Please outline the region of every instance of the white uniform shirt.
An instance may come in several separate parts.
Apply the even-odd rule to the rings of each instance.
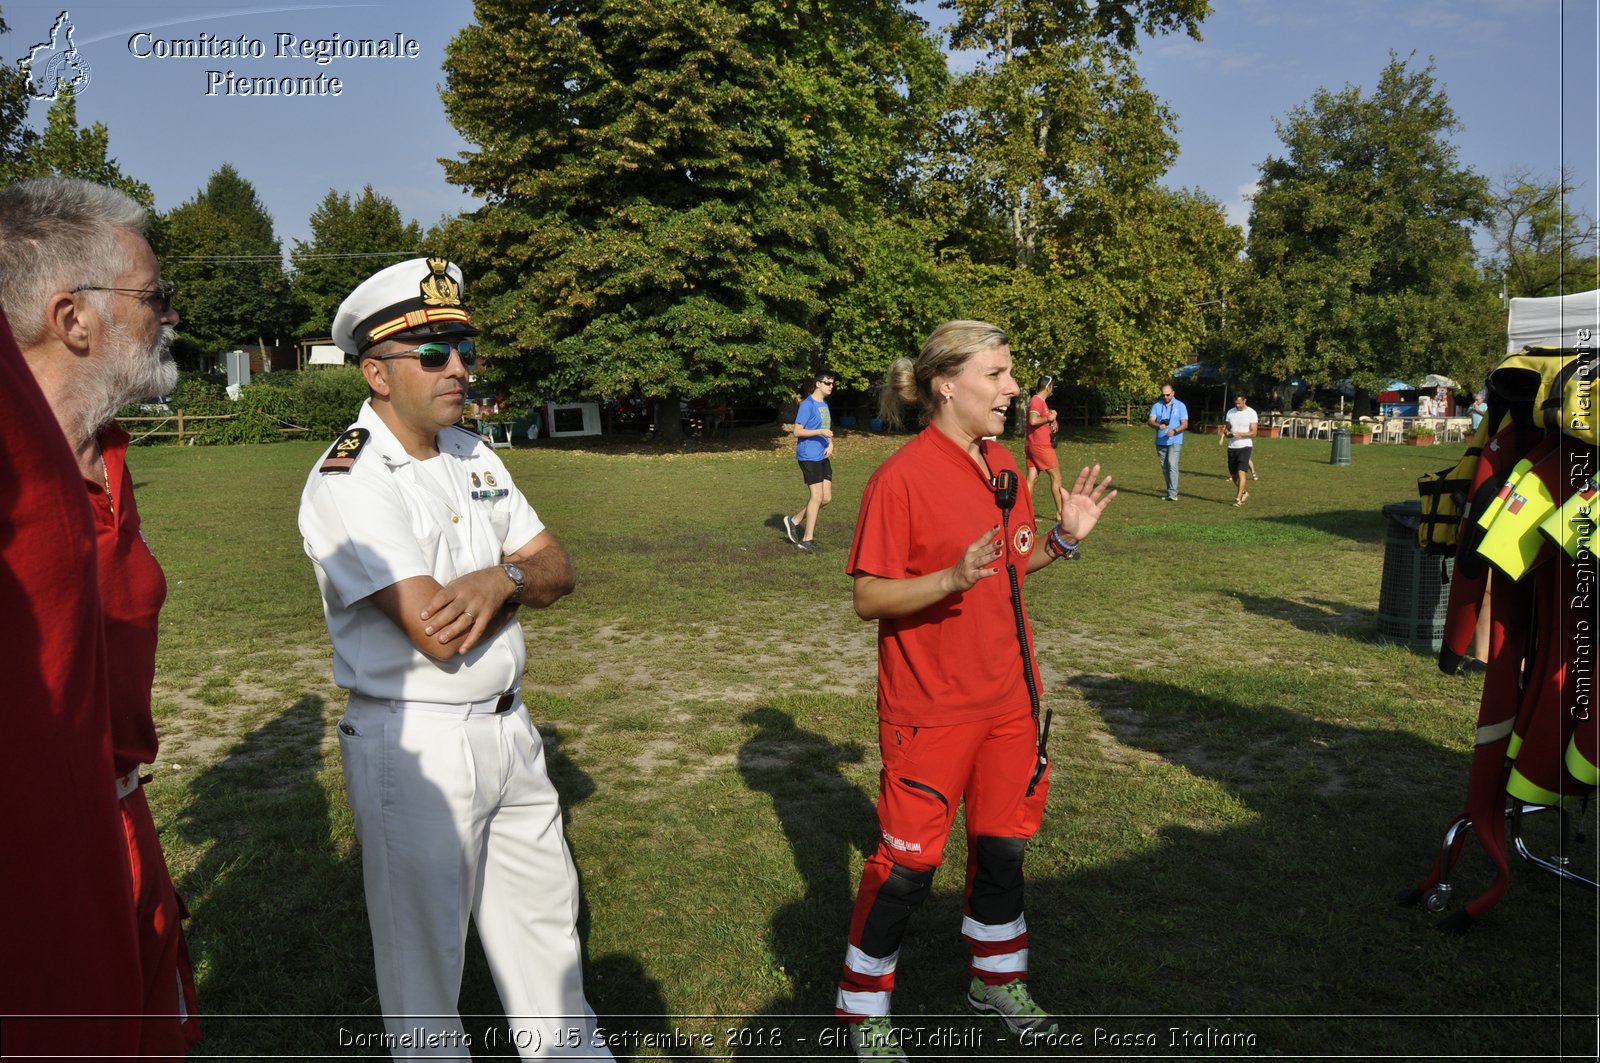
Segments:
[[[1247,405],[1242,411],[1235,406],[1226,412],[1225,419],[1232,434],[1228,441],[1228,449],[1236,449],[1253,446],[1253,438],[1246,437],[1251,425],[1258,423],[1258,414]]]
[[[513,483],[502,462],[476,434],[452,426],[437,434],[440,456],[425,463],[410,456],[367,401],[354,424],[372,433],[349,472],[319,472],[325,453],[312,469],[302,494],[298,520],[306,552],[313,563],[334,650],[334,679],[339,686],[372,698],[459,704],[489,699],[516,686],[524,668],[526,651],[522,629],[514,622],[466,655],[440,663],[417,650],[406,633],[371,600],[371,594],[405,579],[427,574],[443,585],[464,574],[500,563],[504,556],[522,549],[545,528],[537,514]]]

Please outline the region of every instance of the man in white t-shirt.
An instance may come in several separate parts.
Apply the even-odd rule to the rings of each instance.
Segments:
[[[1234,481],[1236,488],[1235,506],[1242,506],[1250,496],[1246,486],[1246,476],[1250,469],[1253,446],[1259,421],[1256,411],[1247,405],[1247,397],[1242,393],[1234,395],[1234,408],[1228,411],[1225,418],[1228,441],[1227,452],[1230,478]]]

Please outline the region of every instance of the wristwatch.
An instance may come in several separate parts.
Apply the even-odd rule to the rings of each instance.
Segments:
[[[505,563],[501,567],[515,585],[513,592],[508,596],[508,600],[520,601],[526,585],[524,576],[517,564]]]

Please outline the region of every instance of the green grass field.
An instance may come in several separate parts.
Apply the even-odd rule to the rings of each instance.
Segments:
[[[1250,504],[1235,510],[1221,446],[1198,436],[1185,448],[1182,503],[1161,504],[1157,463],[1142,429],[1069,429],[1060,449],[1065,467],[1100,461],[1122,490],[1077,564],[1057,564],[1028,583],[1048,703],[1056,708],[1050,810],[1028,857],[1033,989],[1069,1019],[1062,1043],[1030,1050],[959,1011],[965,961],[958,933],[964,845],[959,834],[903,949],[896,1015],[929,1039],[913,1056],[1289,1056],[1425,1058],[1594,1056],[1597,897],[1518,862],[1507,899],[1464,938],[1438,933],[1434,916],[1393,902],[1428,873],[1443,828],[1464,802],[1480,680],[1441,676],[1430,657],[1374,641],[1387,503],[1414,498],[1416,476],[1453,462],[1458,447],[1355,446],[1351,467],[1330,466],[1327,441],[1261,440]],[[835,504],[822,515],[816,556],[795,551],[771,522],[803,498],[790,442],[775,431],[673,453],[611,444],[585,449],[548,444],[501,454],[578,566],[579,591],[548,611],[523,613],[530,654],[523,694],[548,741],[585,890],[589,997],[626,1055],[843,1055],[829,1019],[854,884],[875,832],[875,629],[853,616],[844,564],[863,481],[900,440],[856,434],[838,440]],[[222,448],[144,448],[131,456],[147,536],[169,577],[155,705],[164,744],[150,791],[174,876],[187,900],[207,1035],[195,1058],[373,1054],[346,1046],[352,1034],[379,1030],[359,867],[332,728],[342,706],[315,584],[294,523],[300,488],[318,443]],[[470,964],[462,1005],[472,1031],[493,1028],[498,1004],[481,960]],[[1487,863],[1473,841],[1455,878],[1465,899],[1488,885]],[[1576,860],[1595,874],[1594,809]],[[1529,824],[1536,847],[1556,832],[1553,814]]]

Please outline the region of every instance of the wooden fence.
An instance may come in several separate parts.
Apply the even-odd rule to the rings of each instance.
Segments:
[[[173,438],[178,444],[183,444],[186,436],[191,440],[197,435],[196,422],[230,421],[236,418],[237,414],[207,415],[188,415],[181,408],[169,414],[152,416],[128,417],[118,417],[118,421],[130,435],[134,442],[149,438]],[[286,435],[297,435],[306,433],[308,429],[281,425],[279,431]],[[142,432],[135,427],[142,424],[154,424],[154,428]]]

